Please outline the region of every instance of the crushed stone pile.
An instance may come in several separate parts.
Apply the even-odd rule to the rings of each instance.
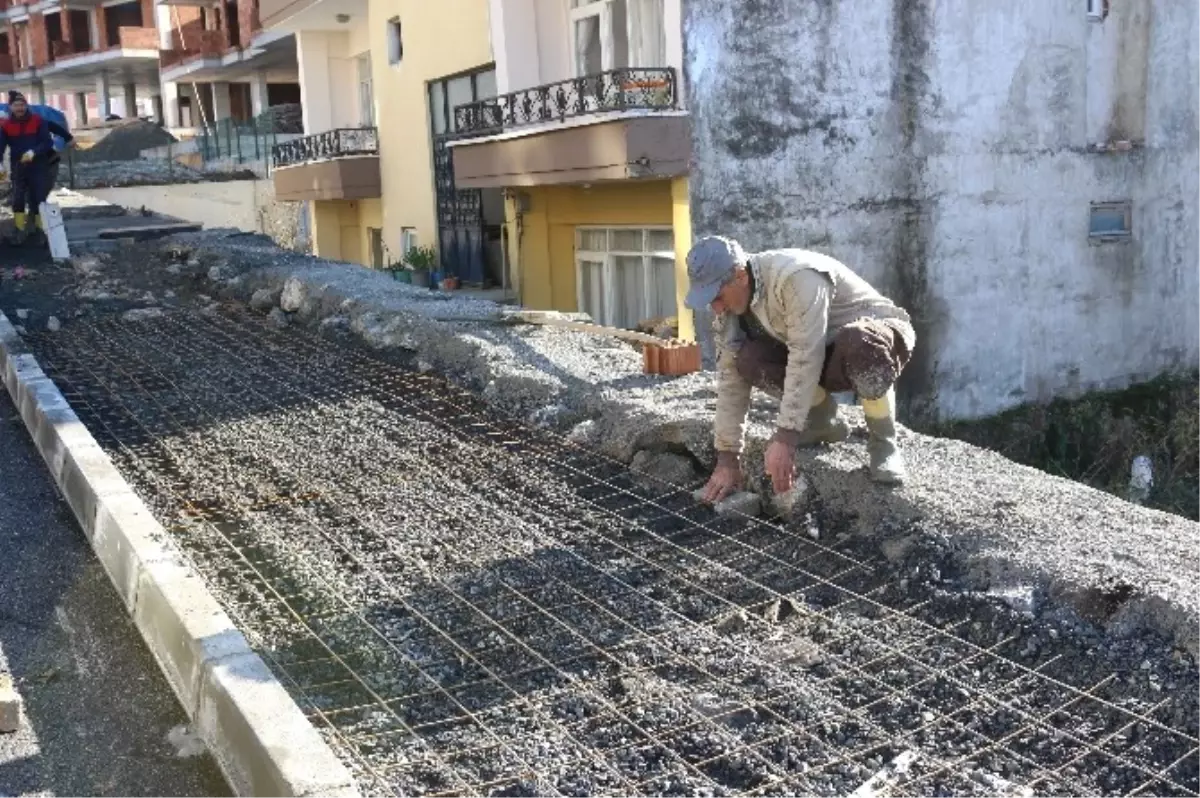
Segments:
[[[131,119],[114,124],[109,132],[92,147],[86,150],[77,150],[74,155],[76,162],[126,161],[139,160],[141,151],[176,142],[177,139],[157,124],[139,119]]]
[[[184,183],[213,182],[231,180],[253,179],[256,175],[250,170],[195,169],[163,159],[141,159],[135,160],[97,161],[76,162],[73,167],[74,188],[79,189]],[[60,183],[64,184],[68,181],[65,168],[60,173]]]

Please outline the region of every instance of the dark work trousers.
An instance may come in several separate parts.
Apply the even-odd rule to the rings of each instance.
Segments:
[[[46,159],[36,159],[28,164],[16,163],[12,184],[12,209],[14,213],[28,212],[32,217],[38,214],[40,205],[49,195],[50,170]]]

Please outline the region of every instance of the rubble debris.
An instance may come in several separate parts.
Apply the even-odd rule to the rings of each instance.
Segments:
[[[54,315],[48,317],[46,327],[51,332],[58,332],[61,328],[61,321]]]
[[[254,310],[261,312],[266,312],[274,306],[277,300],[277,296],[275,292],[267,288],[263,288],[254,292],[250,299],[249,305]]]
[[[164,311],[158,307],[142,308],[132,309],[122,314],[122,319],[127,322],[140,322],[160,317],[163,315]]]
[[[692,460],[687,457],[669,452],[656,452],[648,450],[641,450],[634,457],[630,465],[631,470],[644,476],[641,481],[651,492],[662,493],[668,491],[671,485],[683,487],[689,485],[696,480],[697,476]]]
[[[274,327],[282,329],[290,324],[288,314],[279,308],[272,308],[268,315],[268,320]]]

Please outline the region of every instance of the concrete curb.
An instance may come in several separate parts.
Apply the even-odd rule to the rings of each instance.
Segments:
[[[46,376],[6,316],[0,312],[0,365],[5,385],[43,459],[157,662],[236,794],[283,796],[358,796],[351,774],[334,754],[172,543],[163,529],[78,418],[54,383]]]

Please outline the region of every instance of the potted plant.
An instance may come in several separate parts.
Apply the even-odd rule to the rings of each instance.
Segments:
[[[443,291],[449,291],[456,290],[459,286],[459,277],[444,273],[440,282],[440,286]]]
[[[430,274],[437,261],[436,251],[431,247],[414,246],[410,248],[405,255],[404,261],[406,266],[411,272],[411,284],[422,287],[430,287]]]

